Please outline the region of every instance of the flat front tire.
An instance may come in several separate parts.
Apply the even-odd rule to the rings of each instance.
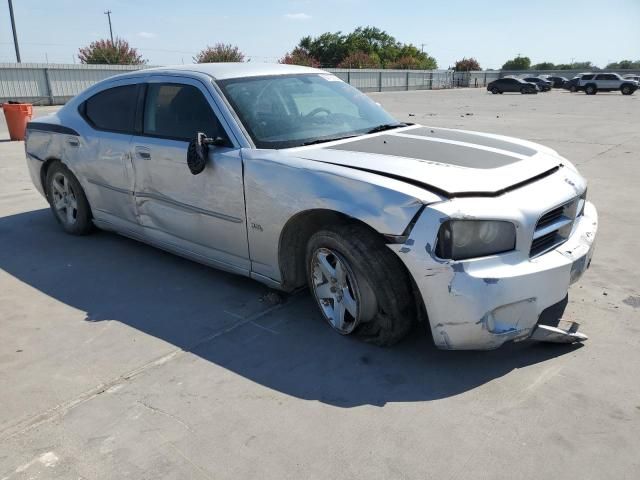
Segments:
[[[369,342],[382,346],[391,345],[401,340],[411,329],[417,317],[417,308],[413,296],[411,279],[400,259],[388,248],[382,239],[362,225],[347,224],[328,227],[312,235],[307,246],[306,259],[308,283],[312,294],[324,318],[334,330],[343,335],[353,334]]]
[[[84,235],[89,233],[92,229],[91,211],[83,189],[74,175],[65,165],[60,162],[56,162],[48,168],[46,179],[46,187],[47,199],[54,216],[58,222],[67,233],[78,235]]]

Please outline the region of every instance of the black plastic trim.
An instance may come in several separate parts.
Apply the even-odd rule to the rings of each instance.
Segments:
[[[504,194],[534,182],[551,175],[559,170],[563,165],[561,164],[526,180],[517,183],[508,187],[492,192],[481,191],[457,192],[448,192],[445,190],[417,180],[386,172],[382,172],[375,170],[365,168],[319,160],[313,160],[323,163],[344,167],[375,174],[407,183],[430,191],[448,199],[454,198],[477,197],[498,197]]]
[[[71,128],[64,126],[60,125],[41,122],[28,122],[27,125],[27,130],[35,130],[40,131],[57,133],[70,135],[77,136],[81,136],[78,132]]]

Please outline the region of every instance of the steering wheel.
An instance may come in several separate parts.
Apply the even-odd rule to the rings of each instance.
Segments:
[[[305,118],[313,117],[314,116],[320,113],[324,113],[328,115],[330,115],[333,113],[327,109],[323,107],[317,107],[307,114],[306,113]]]

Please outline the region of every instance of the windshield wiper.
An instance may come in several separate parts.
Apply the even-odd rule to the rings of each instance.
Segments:
[[[407,126],[407,124],[405,123],[399,122],[401,123],[391,124],[382,124],[375,127],[365,133],[370,134],[384,131],[388,130]]]
[[[303,143],[302,146],[305,146],[317,144],[329,142],[346,139],[351,138],[358,136],[359,135],[350,135],[346,136],[328,138],[325,138],[313,140]]]

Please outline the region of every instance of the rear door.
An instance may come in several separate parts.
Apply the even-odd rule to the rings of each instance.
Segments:
[[[599,89],[607,90],[611,90],[618,89],[621,83],[619,79],[616,75],[612,74],[598,74],[596,78],[597,84]]]
[[[145,90],[141,133],[132,138],[131,151],[135,173],[135,199],[138,217],[148,239],[155,243],[205,259],[219,267],[238,272],[248,274],[250,268],[248,251],[243,184],[243,170],[240,148],[234,145],[228,126],[223,122],[213,97],[205,85],[196,79],[171,76],[155,76],[149,78]],[[189,170],[186,159],[189,141],[198,132],[204,132],[210,137],[224,139],[224,146],[210,146],[208,163],[202,173],[194,176]]]
[[[67,148],[70,157],[78,157],[74,163],[81,179],[85,180],[84,187],[92,208],[92,212],[96,218],[126,229],[135,229],[137,222],[132,194],[133,186],[133,178],[129,156],[130,142],[134,132],[134,123],[137,99],[140,86],[131,79],[112,83],[90,97],[80,105],[79,111],[89,126],[84,132],[81,139],[73,138],[67,139]]]

